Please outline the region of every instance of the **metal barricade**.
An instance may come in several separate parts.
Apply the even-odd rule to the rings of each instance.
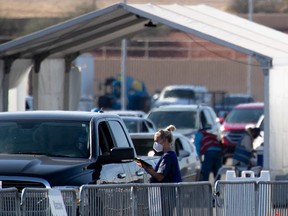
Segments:
[[[255,193],[256,183],[255,181],[227,181],[221,181],[216,181],[215,189],[216,199],[215,197],[216,216],[251,216],[256,215],[255,207],[257,202]]]
[[[0,215],[3,216],[19,216],[21,215],[20,208],[20,198],[18,190],[15,188],[7,188],[3,189],[0,189]]]
[[[269,215],[278,216],[284,216],[288,215],[288,181],[275,181],[271,182],[259,182],[259,197],[258,212],[257,216]]]
[[[261,171],[260,177],[255,178],[255,173],[252,171],[243,171],[241,177],[236,177],[235,171],[227,171],[226,176],[226,180],[221,181],[217,181],[215,185],[215,193],[216,215],[219,216],[246,216],[257,215],[259,210],[259,198],[258,183],[262,181],[270,181],[270,175],[268,171]],[[264,214],[259,216],[266,215]]]
[[[58,216],[66,216],[67,214],[65,206],[63,200],[62,195],[60,191],[55,189],[37,188],[24,188],[22,192],[21,199],[21,207],[22,215],[25,216],[51,216],[49,215]]]
[[[77,207],[78,203],[77,198],[77,191],[76,189],[68,188],[62,188],[60,189],[63,199],[66,210],[68,216],[76,216],[77,214]]]
[[[126,184],[116,185],[85,185],[80,188],[80,205],[79,212],[81,216],[90,216],[98,215],[105,216],[112,215],[114,216],[123,215],[127,216],[132,215],[133,209],[133,200],[131,196],[131,186]]]
[[[25,216],[50,216],[51,214],[50,205],[49,207],[48,190],[50,189],[38,188],[24,188],[22,192],[21,199],[21,207],[22,215]]]
[[[210,182],[195,182],[191,183],[151,184],[129,184],[124,185],[120,184],[112,185],[85,185],[80,188],[80,205],[79,212],[81,216],[98,215],[106,216],[110,215],[117,216],[135,216],[181,216],[186,215],[209,216],[213,216],[213,203],[212,188]]]

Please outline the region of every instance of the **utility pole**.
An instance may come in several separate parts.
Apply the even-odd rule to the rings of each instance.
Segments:
[[[247,94],[250,95],[251,95],[252,91],[251,89],[252,87],[251,88],[252,74],[252,57],[250,56],[248,56],[247,63]],[[253,0],[248,0],[248,19],[251,21],[253,21]]]

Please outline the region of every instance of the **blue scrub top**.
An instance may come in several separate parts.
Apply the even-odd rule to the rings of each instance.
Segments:
[[[153,183],[173,183],[182,182],[182,180],[180,170],[176,153],[172,151],[168,151],[162,155],[155,168],[155,171],[164,175],[165,176],[163,180],[160,182],[154,178],[152,176],[150,182]]]

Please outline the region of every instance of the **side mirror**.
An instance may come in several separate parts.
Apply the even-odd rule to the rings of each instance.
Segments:
[[[101,164],[115,163],[119,163],[126,160],[131,160],[131,161],[135,158],[134,149],[135,148],[129,147],[115,147],[114,149],[113,147],[107,155],[100,155],[98,159]]]
[[[159,99],[160,94],[159,93],[155,93],[152,97],[152,101],[155,101]]]

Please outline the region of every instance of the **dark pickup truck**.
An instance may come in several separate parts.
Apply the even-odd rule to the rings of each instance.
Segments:
[[[78,187],[84,184],[119,183],[134,182],[146,182],[145,172],[132,160],[137,157],[131,139],[123,122],[118,115],[92,112],[64,111],[29,111],[25,112],[8,112],[0,113],[0,180],[3,188],[10,187],[16,187],[20,190],[26,187],[35,187],[74,186]]]

